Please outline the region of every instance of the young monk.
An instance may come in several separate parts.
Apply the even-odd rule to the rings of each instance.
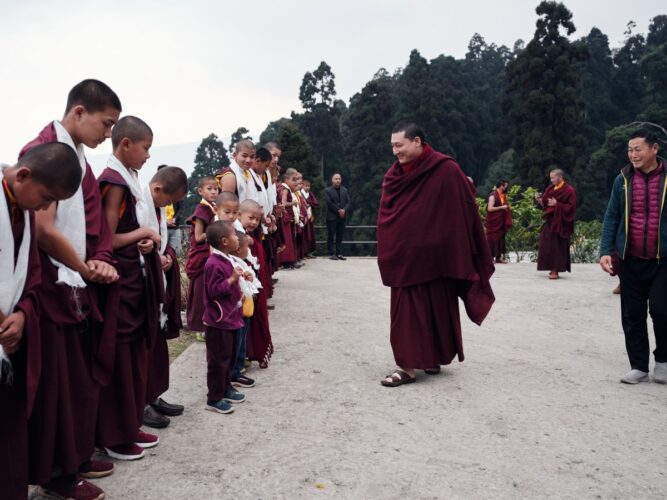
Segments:
[[[316,250],[315,218],[314,209],[318,207],[319,203],[316,197],[311,191],[311,183],[309,180],[303,179],[301,195],[306,201],[307,205],[307,210],[305,226],[305,234],[304,238],[305,242],[305,258],[314,258],[313,254]]]
[[[255,159],[255,147],[251,140],[243,140],[236,143],[235,150],[232,154],[232,159],[229,167],[222,168],[216,176],[219,185],[220,191],[228,191],[236,194],[240,202],[246,199],[257,200],[257,189],[253,180],[250,171]]]
[[[0,315],[0,444],[0,480],[2,498],[24,500],[28,494],[28,446],[27,425],[28,409],[34,389],[30,388],[30,399],[28,395],[28,380],[34,381],[40,363],[37,291],[40,279],[40,263],[34,225],[34,211],[48,208],[53,202],[71,197],[79,187],[82,174],[78,158],[68,145],[52,143],[34,148],[20,159],[15,166],[2,168],[3,193],[0,197]]]
[[[280,219],[280,229],[284,248],[278,255],[278,261],[280,265],[286,269],[294,269],[297,259],[296,236],[296,231],[295,226],[298,224],[300,216],[300,208],[293,192],[297,189],[299,172],[292,168],[288,168],[283,177],[283,181],[278,187],[278,195],[279,203],[285,210]]]
[[[216,212],[215,203],[218,193],[218,183],[213,177],[204,177],[199,180],[198,193],[202,198],[187,222],[190,226],[190,246],[186,268],[187,275],[190,280],[187,295],[187,327],[190,331],[203,332],[204,326],[202,318],[204,313],[203,284],[203,271],[204,265],[210,254],[210,250],[206,238],[206,227],[214,221]]]
[[[238,220],[239,212],[239,204],[238,197],[233,193],[228,191],[224,191],[219,193],[216,199],[216,219],[232,223],[236,229],[242,231],[243,227]]]
[[[252,235],[259,226],[263,216],[262,208],[258,203],[251,200],[246,200],[240,204],[240,220],[244,227],[246,233],[252,237],[251,253],[257,261],[259,268],[258,276],[262,286],[255,298],[254,314],[250,323],[246,338],[240,341],[248,343],[243,357],[259,363],[260,368],[267,368],[273,351],[273,347],[269,325],[267,303],[267,290],[271,284],[271,279],[267,269],[265,257],[261,243]],[[241,359],[237,359],[236,369],[231,380],[242,385],[240,369],[242,365]]]
[[[154,342],[159,326],[160,305],[164,302],[163,283],[158,251],[161,241],[157,225],[149,222],[155,215],[154,207],[138,180],[138,171],[150,156],[149,152],[153,139],[152,130],[143,120],[127,115],[114,126],[112,134],[113,153],[107,161],[107,166],[98,179],[102,196],[103,209],[110,229],[113,233],[112,244],[120,278],[120,302],[118,311],[114,369],[110,384],[102,388],[97,419],[96,442],[110,457],[122,460],[135,460],[144,457],[144,449],[158,445],[158,437],[141,431],[146,400],[146,388],[148,348]]]
[[[145,425],[158,428],[166,427],[170,422],[168,417],[181,415],[185,408],[181,405],[168,403],[161,396],[169,387],[169,356],[167,340],[179,337],[182,325],[181,318],[181,303],[180,272],[175,249],[168,244],[167,206],[178,202],[186,196],[188,188],[187,176],[182,169],[172,166],[165,166],[158,170],[149,183],[148,190],[156,216],[149,219],[160,236],[159,257],[165,285],[165,292],[160,321],[160,327],[148,353],[148,371],[146,397],[147,404],[144,410],[143,421]]]
[[[276,142],[267,142],[264,146],[270,153],[272,158],[266,173],[270,176],[270,184],[268,188],[268,195],[273,205],[272,216],[276,227],[275,231],[269,233],[269,242],[271,246],[271,252],[267,254],[269,260],[270,270],[272,275],[279,269],[278,258],[278,249],[283,246],[282,238],[282,234],[279,228],[280,223],[279,219],[284,211],[284,207],[279,204],[277,189],[280,172],[280,168],[279,163],[282,152]],[[278,282],[278,279],[272,278],[272,283]]]
[[[231,405],[244,402],[245,396],[232,387],[230,377],[234,359],[237,331],[243,326],[241,298],[242,294],[239,282],[243,277],[243,269],[234,265],[229,254],[238,249],[238,238],[231,222],[215,221],[207,227],[206,235],[211,247],[211,255],[204,267],[204,298],[205,304],[204,321],[206,326],[207,374],[207,383],[208,391],[206,409],[225,414],[235,411]]]
[[[35,214],[36,240],[40,248],[41,283],[38,287],[41,368],[38,379],[29,381],[29,398],[35,387],[33,411],[29,418],[29,482],[40,486],[44,495],[79,498],[101,498],[104,493],[100,488],[78,477],[99,477],[113,473],[113,463],[89,460],[94,450],[95,428],[100,386],[109,382],[113,365],[117,307],[119,298],[117,287],[108,285],[118,280],[118,274],[113,264],[111,234],[102,211],[99,188],[84,154],[84,145],[93,149],[111,136],[111,128],[118,120],[122,105],[116,94],[105,83],[95,80],[84,80],[70,90],[63,120],[50,122],[34,140],[23,148],[20,157],[36,146],[44,143],[59,142],[66,144],[77,154],[82,172],[81,188],[70,198]]]
[[[303,177],[301,173],[299,173],[294,195],[298,202],[299,212],[299,217],[298,222],[295,226],[296,232],[297,262],[296,267],[298,268],[303,266],[306,253],[306,248],[307,242],[306,237],[307,209],[308,207],[307,202],[301,193],[303,186]]]

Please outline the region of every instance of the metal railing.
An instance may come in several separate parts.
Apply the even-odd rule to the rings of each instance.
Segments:
[[[377,240],[343,240],[342,243],[345,244],[377,244]],[[371,229],[376,230],[377,228],[376,226],[362,225],[350,225],[345,228],[346,230],[363,229]],[[325,226],[317,225],[313,227],[316,230],[325,230],[328,228]],[[316,244],[327,244],[326,240],[316,240]]]

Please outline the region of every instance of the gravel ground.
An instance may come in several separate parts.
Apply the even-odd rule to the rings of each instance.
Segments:
[[[449,365],[440,376],[418,375],[418,383],[393,389],[381,387],[379,380],[394,368],[389,341],[389,291],[382,286],[374,259],[351,259],[341,263],[318,258],[299,271],[280,272],[271,320],[276,351],[268,370],[251,369],[249,375],[257,379],[257,387],[245,390],[248,398],[231,416],[205,412],[205,355],[203,343],[194,343],[172,365],[172,387],[165,399],[187,405],[185,415],[173,419],[171,427],[157,432],[162,440],[142,461],[117,464],[115,475],[97,481],[110,499],[269,498],[665,498],[667,489],[665,419],[667,387],[650,382],[631,387],[618,382],[628,368],[620,326],[619,298],[610,293],[617,281],[604,275],[597,265],[573,265],[573,272],[554,282],[535,270],[534,264],[500,265],[492,282],[498,300],[481,329],[466,320],[463,325],[466,362]]]

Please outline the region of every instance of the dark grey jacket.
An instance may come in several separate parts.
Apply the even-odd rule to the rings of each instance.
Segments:
[[[338,210],[343,208],[346,212],[346,218],[347,216],[347,212],[349,207],[350,199],[347,189],[342,185],[337,191],[333,186],[329,186],[325,190],[327,205],[326,221],[339,220]]]

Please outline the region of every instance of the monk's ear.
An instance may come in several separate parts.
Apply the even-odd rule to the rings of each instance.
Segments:
[[[30,181],[32,178],[32,171],[28,168],[24,166],[17,168],[15,179],[16,177],[16,181],[17,181],[22,183]]]
[[[79,104],[73,107],[70,111],[71,114],[78,118],[81,118],[83,114],[87,111],[85,107],[83,105]]]
[[[412,140],[416,143],[417,146],[423,146],[423,143],[421,137],[417,136],[414,136],[416,137]]]
[[[130,148],[131,144],[131,142],[129,138],[126,137],[122,139],[121,143],[121,147],[126,150]]]

